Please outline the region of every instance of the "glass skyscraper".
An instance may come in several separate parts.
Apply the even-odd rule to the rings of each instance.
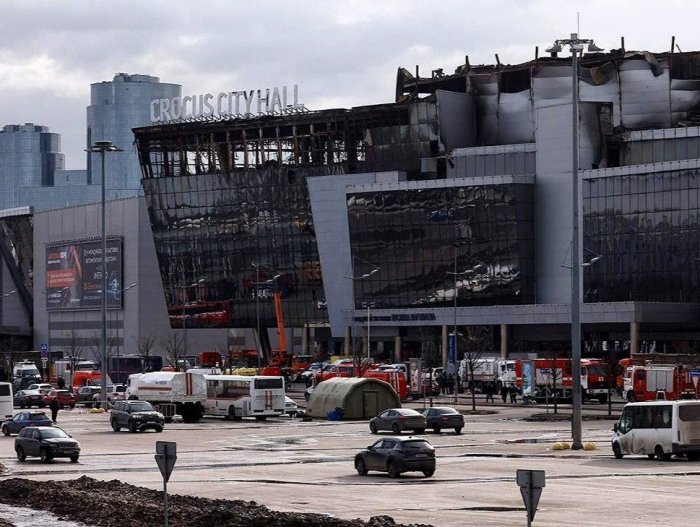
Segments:
[[[106,191],[108,198],[119,198],[132,196],[140,194],[140,167],[136,150],[133,144],[134,140],[132,129],[150,124],[150,102],[155,99],[179,97],[181,93],[181,85],[160,82],[158,77],[148,75],[117,73],[112,80],[91,84],[91,103],[87,110],[87,144],[92,145],[97,140],[109,140],[124,151],[112,152],[105,159],[105,170],[109,178]],[[101,164],[99,154],[87,154],[88,184],[99,184],[101,180]]]
[[[60,134],[50,133],[48,127],[36,125],[32,123],[27,123],[23,125],[6,125],[0,132],[0,196],[0,210],[31,204],[25,203],[20,203],[20,187],[38,187],[53,186],[54,171],[64,169],[64,156],[60,151]]]

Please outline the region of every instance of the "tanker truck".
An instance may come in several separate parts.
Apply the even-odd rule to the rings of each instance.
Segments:
[[[139,376],[136,381],[137,387],[135,393],[130,392],[131,398],[135,398],[149,402],[170,421],[175,414],[181,415],[184,422],[196,422],[202,417],[207,394],[205,377],[202,373],[164,372],[150,372]]]

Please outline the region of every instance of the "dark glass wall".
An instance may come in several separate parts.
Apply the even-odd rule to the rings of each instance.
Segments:
[[[266,169],[202,175],[152,178],[143,181],[150,212],[155,242],[171,323],[175,327],[253,327],[257,325],[256,302],[262,326],[271,326],[275,324],[274,293],[280,293],[285,322],[289,325],[327,322],[319,261],[305,177],[323,174],[312,169]],[[254,264],[260,264],[257,273]]]
[[[626,301],[700,302],[699,274],[700,264],[699,237],[700,170],[690,170],[598,178],[583,181],[584,234],[584,262],[602,256],[598,260],[584,268],[584,301],[591,302]]]
[[[494,185],[389,191],[348,195],[348,213],[353,267],[349,271],[353,277],[356,306],[359,310],[368,303],[384,308],[430,307],[453,306],[455,290],[454,259],[457,254],[457,304],[462,306],[513,304],[526,304],[534,301],[533,238],[533,186],[524,184]]]
[[[437,113],[434,100],[285,115],[204,122],[190,122],[141,128],[134,131],[142,169],[144,186],[172,327],[256,327],[258,309],[263,327],[275,324],[274,294],[279,291],[286,325],[327,323],[326,303],[305,177],[389,170],[404,170],[409,178],[420,177],[420,158],[439,154]],[[261,264],[259,276],[255,272],[253,263]]]

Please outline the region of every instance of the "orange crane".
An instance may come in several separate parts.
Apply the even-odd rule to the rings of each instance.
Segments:
[[[286,333],[284,323],[284,317],[282,309],[281,296],[279,291],[275,291],[273,295],[278,335],[278,349],[272,352],[276,351],[280,356],[284,356],[286,361],[287,350]]]

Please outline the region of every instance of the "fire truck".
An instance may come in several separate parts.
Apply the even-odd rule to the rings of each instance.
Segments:
[[[691,370],[683,366],[647,364],[643,366],[633,365],[626,369],[623,380],[623,396],[630,402],[661,399],[670,400],[696,398],[696,389],[691,376]]]
[[[373,369],[364,372],[361,377],[378,379],[388,383],[392,386],[402,401],[406,400],[410,397],[405,375],[400,371],[384,371]]]
[[[581,371],[582,383],[584,378],[586,379],[586,387],[582,385],[583,399],[596,399],[602,404],[606,403],[608,399],[611,378],[613,374],[609,374],[608,366],[605,361],[597,359],[581,359]]]
[[[534,396],[538,399],[544,399],[556,395],[558,399],[572,399],[573,387],[572,366],[571,359],[561,358],[543,358],[530,361],[532,365]],[[581,387],[583,399],[596,399],[602,403],[607,402],[608,394],[608,385],[605,362],[597,359],[581,359]]]

